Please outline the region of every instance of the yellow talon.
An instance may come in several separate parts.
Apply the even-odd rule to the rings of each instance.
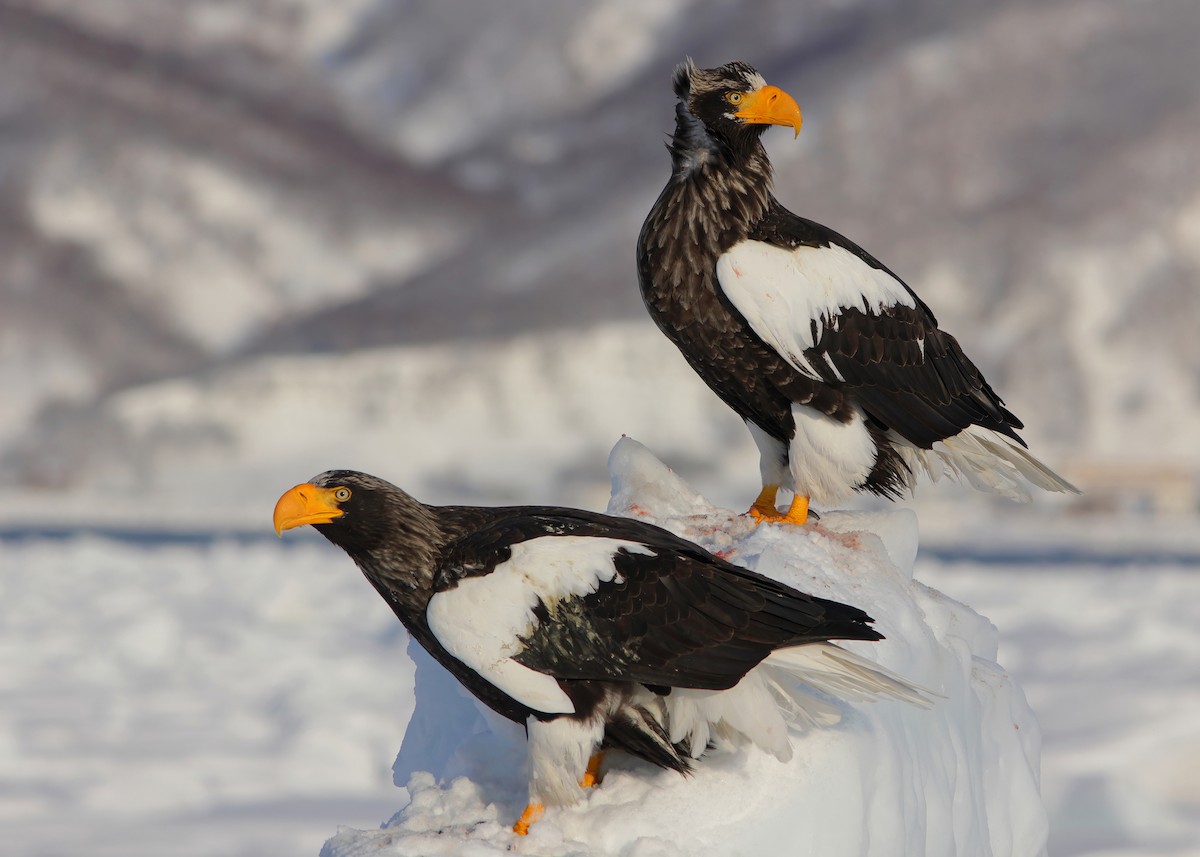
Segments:
[[[765,521],[778,520],[782,517],[775,506],[779,485],[764,485],[760,493],[746,513],[756,519],[757,524]]]
[[[762,490],[750,508],[747,513],[754,518],[757,524],[768,522],[778,522],[801,526],[807,523],[809,508],[809,496],[795,495],[786,513],[779,512],[775,505],[778,490],[778,486],[772,485],[766,485]]]
[[[584,788],[591,788],[598,784],[599,780],[599,770],[605,754],[601,751],[592,755],[589,761],[585,772],[580,781],[580,786]]]
[[[520,836],[524,836],[528,834],[531,826],[540,819],[544,811],[544,804],[529,803],[525,808],[521,816],[513,826],[513,831]]]
[[[787,512],[781,519],[782,522],[799,526],[806,524],[808,518],[809,508],[809,496],[795,495]]]

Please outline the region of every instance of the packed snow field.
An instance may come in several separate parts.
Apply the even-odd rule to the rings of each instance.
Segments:
[[[95,535],[38,536],[13,530],[0,540],[0,823],[6,852],[20,855],[354,854],[390,840],[394,850],[432,826],[420,811],[483,823],[473,834],[482,852],[507,836],[508,818],[524,799],[519,767],[524,748],[512,730],[476,734],[464,749],[456,739],[474,728],[475,708],[452,687],[418,671],[407,653],[407,635],[345,557],[311,532],[280,544],[267,536],[269,508],[263,508],[263,537],[115,538]],[[979,611],[997,624],[1000,662],[1024,688],[1043,733],[1042,791],[1050,817],[1049,852],[1054,855],[1193,855],[1200,839],[1200,551],[1176,530],[1171,545],[1130,556],[1110,524],[1076,525],[1076,550],[1047,551],[1051,530],[1061,529],[1053,520],[1039,529],[1027,519],[988,547],[964,549],[969,539],[924,543],[914,571],[918,580]],[[543,822],[526,846],[552,852],[557,836],[578,840],[604,827],[646,832],[651,808],[669,805],[686,826],[701,805],[712,814],[713,791],[739,779],[739,789],[778,772],[778,763],[762,755],[712,757],[692,781],[619,763],[585,808]],[[413,736],[427,735],[429,706],[463,718],[444,718],[441,744],[409,742],[396,760],[414,710],[414,683],[421,683]],[[796,745],[819,762],[822,753],[847,754],[847,734],[802,735]],[[815,787],[802,770],[767,781],[794,798]],[[472,773],[472,778],[438,788],[429,777],[407,775],[421,767]],[[662,844],[642,837],[629,854],[672,853]],[[858,708],[848,722],[861,723],[894,703]],[[481,746],[509,754],[480,767]],[[903,633],[878,646],[885,663]],[[376,833],[410,798],[414,807]],[[865,604],[886,625],[888,608]],[[598,845],[620,853],[617,843],[600,839]]]

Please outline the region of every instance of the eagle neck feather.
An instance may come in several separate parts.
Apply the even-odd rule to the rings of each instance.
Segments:
[[[765,216],[770,206],[773,177],[771,164],[759,137],[752,135],[732,143],[714,137],[681,101],[677,109],[677,127],[669,147],[672,158],[672,177],[664,196],[675,195],[684,212],[718,221],[727,227],[735,222],[744,224],[747,229]]]
[[[403,607],[414,615],[422,615],[433,590],[434,581],[442,549],[449,539],[434,509],[414,501],[405,505],[403,513],[392,516],[389,536],[367,550],[357,550],[351,545],[344,546],[364,574],[388,601]]]
[[[684,289],[698,278],[709,280],[718,255],[745,238],[773,206],[771,165],[761,142],[756,139],[740,150],[712,137],[687,110],[680,108],[675,136],[670,145],[673,163],[672,176],[649,215],[643,235],[643,250],[648,254],[659,288]]]

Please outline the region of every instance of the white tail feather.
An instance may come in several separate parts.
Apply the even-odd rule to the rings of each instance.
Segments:
[[[880,696],[923,707],[932,706],[931,692],[898,676],[872,661],[854,654],[832,643],[820,643],[786,648],[772,653],[760,667],[783,675],[828,695],[848,701],[872,701]]]
[[[675,688],[665,699],[667,731],[673,744],[688,746],[691,757],[698,757],[710,743],[749,741],[783,761],[791,758],[791,746],[787,736],[789,727],[801,730],[838,723],[843,712],[836,704],[820,694],[851,702],[871,701],[881,696],[928,708],[933,694],[868,660],[830,643],[800,645],[776,651],[750,672],[735,687],[724,691],[706,691]]]
[[[973,426],[954,436],[934,444],[930,450],[918,448],[893,433],[892,438],[898,451],[913,472],[923,472],[935,483],[943,474],[961,478],[977,489],[1023,501],[1030,500],[1028,484],[1051,492],[1079,493],[1078,489],[1035,458],[1013,440],[994,431]]]

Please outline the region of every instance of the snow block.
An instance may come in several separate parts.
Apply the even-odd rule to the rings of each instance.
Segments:
[[[842,706],[842,720],[834,726],[792,733],[793,758],[785,764],[753,748],[706,754],[689,779],[610,752],[604,781],[578,807],[551,809],[523,840],[508,829],[525,803],[524,737],[520,727],[498,718],[446,679],[437,663],[417,652],[416,710],[395,768],[398,779],[409,774],[410,803],[378,831],[343,829],[326,843],[322,856],[491,854],[668,856],[813,854],[825,857],[920,855],[927,857],[1034,857],[1045,853],[1048,820],[1039,793],[1039,732],[1022,691],[995,661],[998,633],[990,622],[965,606],[912,579],[918,540],[916,516],[906,509],[879,513],[826,512],[816,526],[752,525],[748,519],[710,505],[640,444],[623,437],[609,458],[614,490],[608,511],[652,521],[742,565],[813,594],[854,604],[873,616],[886,641],[842,645],[937,693],[936,705],[927,710],[892,701]]]

